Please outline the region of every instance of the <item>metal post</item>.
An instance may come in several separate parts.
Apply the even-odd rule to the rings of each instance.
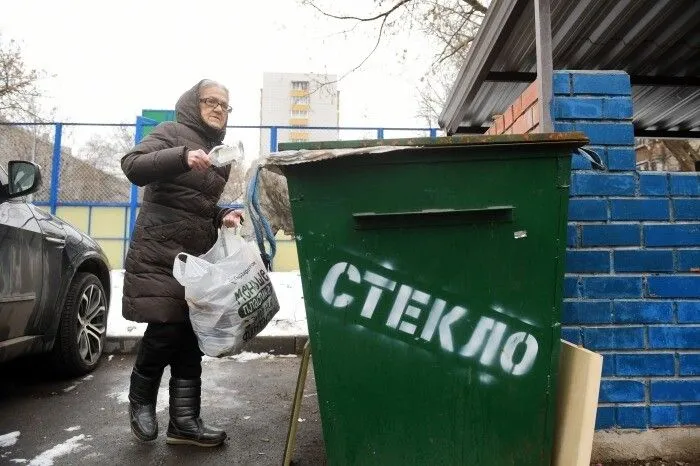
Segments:
[[[539,96],[538,104],[539,116],[539,133],[551,132],[554,130],[550,111],[553,91],[553,70],[552,47],[551,20],[551,10],[550,0],[533,0],[535,11],[535,24],[537,71]]]
[[[278,138],[278,128],[276,127],[271,127],[270,130],[270,153],[272,153],[277,152]]]
[[[384,139],[384,128],[378,128],[377,131],[377,139]]]
[[[430,131],[430,138],[434,138],[433,139],[437,137],[437,128],[431,128]]]
[[[57,208],[60,177],[61,153],[62,123],[55,123],[55,133],[53,150],[50,195],[49,205],[51,214],[55,215]]]
[[[138,204],[138,187],[132,183],[130,193],[129,220],[129,238],[133,237],[132,236],[136,221]],[[137,115],[135,130],[135,144],[139,144],[143,137],[143,126],[146,119]]]

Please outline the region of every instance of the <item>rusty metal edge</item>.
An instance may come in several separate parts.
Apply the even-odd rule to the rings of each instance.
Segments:
[[[564,144],[569,144],[573,146],[580,146],[588,144],[589,140],[583,132],[555,132],[551,133],[538,133],[511,135],[457,135],[434,138],[427,137],[413,138],[379,139],[336,141],[322,141],[298,143],[279,143],[279,151],[300,150],[316,150],[343,149],[386,146],[466,146],[489,145],[525,145],[551,143]]]

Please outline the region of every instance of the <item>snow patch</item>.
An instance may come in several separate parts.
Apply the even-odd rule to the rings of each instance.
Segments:
[[[267,352],[262,353],[258,353],[246,352],[245,351],[239,354],[228,357],[241,363],[261,359],[271,359],[275,357]]]
[[[77,425],[79,426],[74,426],[64,429],[65,431],[69,432],[76,431],[81,429],[81,426]]]
[[[128,394],[129,394],[128,390],[124,391],[118,392],[114,392],[107,394],[107,396],[113,399],[114,399],[119,403],[129,403]]]
[[[168,408],[169,404],[169,389],[167,384],[162,384],[159,389],[158,396],[157,394],[156,412],[161,412]],[[125,390],[118,392],[112,392],[107,394],[106,396],[113,399],[118,403],[123,404],[129,403],[129,397],[128,399],[129,391],[127,387]],[[102,407],[101,410],[105,410]]]
[[[20,435],[20,431],[14,431],[4,435],[0,435],[0,448],[6,448],[14,445],[17,441]]]
[[[82,434],[77,436],[72,437],[62,444],[57,445],[34,458],[29,463],[30,466],[52,466],[56,458],[67,455],[83,446],[80,442],[86,439],[86,435]]]

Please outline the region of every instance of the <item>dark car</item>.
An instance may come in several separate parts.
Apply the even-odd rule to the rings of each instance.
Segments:
[[[42,182],[39,166],[27,161],[10,161],[7,172],[0,166],[0,363],[31,353],[48,353],[59,370],[67,375],[79,375],[92,371],[99,363],[103,350],[107,325],[110,285],[110,272],[108,260],[100,247],[95,241],[72,226],[26,201],[23,197],[37,190]]]

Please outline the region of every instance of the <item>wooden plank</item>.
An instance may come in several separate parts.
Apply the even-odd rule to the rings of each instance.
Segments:
[[[553,466],[589,466],[595,426],[595,422],[602,369],[603,357],[596,353],[562,340],[558,380],[557,410],[552,461]]]
[[[300,365],[295,393],[290,418],[284,453],[283,466],[291,466],[296,440],[296,435],[298,424],[298,418],[301,408],[302,399],[308,371],[311,350],[309,341],[307,340],[304,346],[302,360]]]

